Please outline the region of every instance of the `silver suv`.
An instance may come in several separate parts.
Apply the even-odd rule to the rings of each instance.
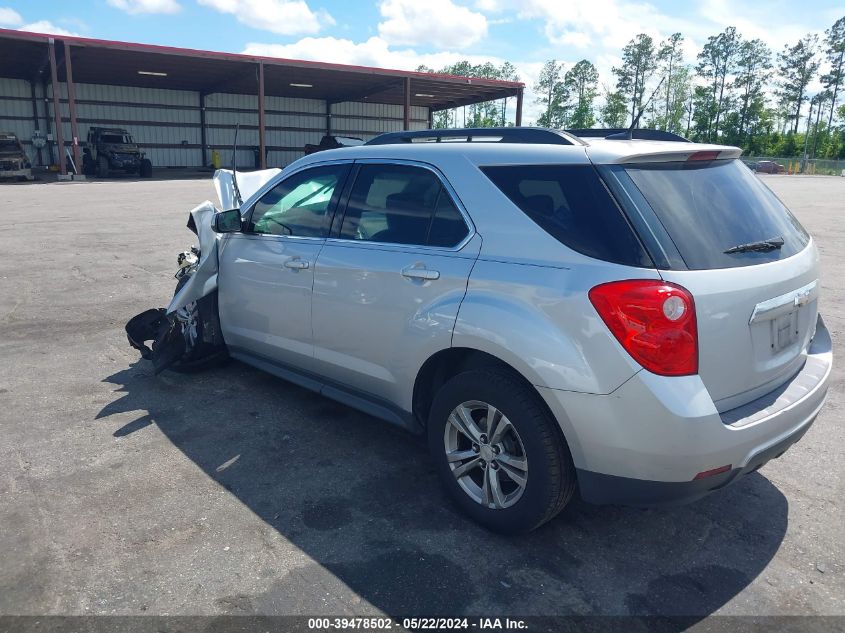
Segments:
[[[687,502],[733,482],[785,451],[807,431],[825,401],[832,361],[830,337],[818,313],[819,257],[812,239],[788,210],[739,159],[739,148],[690,143],[666,133],[563,132],[532,128],[389,133],[359,147],[327,151],[299,160],[284,169],[246,174],[218,171],[215,179],[224,212],[207,202],[191,212],[201,248],[181,257],[178,290],[169,308],[144,312],[127,325],[130,341],[161,368],[194,369],[223,353],[417,433],[425,433],[439,476],[458,505],[479,523],[501,532],[528,531],[557,515],[577,490],[589,502],[639,504]]]

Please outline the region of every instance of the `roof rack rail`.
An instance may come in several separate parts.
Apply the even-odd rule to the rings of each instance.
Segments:
[[[583,142],[564,131],[545,128],[531,127],[499,127],[497,128],[461,128],[391,132],[382,134],[368,141],[365,145],[382,145],[421,142],[489,142],[568,145],[583,145]]]
[[[589,129],[568,129],[563,131],[580,138],[604,138],[616,140],[622,140],[626,138],[629,131],[627,128],[593,128]],[[643,140],[667,141],[678,142],[692,142],[684,137],[667,131],[643,128],[631,129],[631,138]]]

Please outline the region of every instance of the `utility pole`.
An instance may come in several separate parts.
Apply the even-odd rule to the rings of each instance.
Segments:
[[[805,139],[803,155],[801,166],[801,172],[802,174],[806,173],[807,162],[808,158],[808,144],[810,127],[812,122],[813,110],[814,104],[815,106],[814,100],[810,100],[810,110],[807,117],[807,125],[805,133]]]

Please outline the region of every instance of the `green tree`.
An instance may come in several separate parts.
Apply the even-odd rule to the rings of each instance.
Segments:
[[[677,73],[683,62],[683,43],[684,39],[682,33],[675,33],[661,43],[657,53],[657,60],[664,83],[663,115],[658,124],[663,129],[668,129],[668,124],[670,117],[670,112],[678,99],[674,89],[678,88],[675,78]]]
[[[831,128],[840,88],[845,80],[845,16],[834,23],[832,27],[826,30],[824,54],[827,62],[830,66],[830,71],[821,77],[822,83],[831,96],[830,101],[830,110],[827,125],[827,129]]]
[[[564,76],[565,91],[575,99],[572,115],[568,123],[570,128],[591,128],[595,122],[593,103],[598,93],[598,71],[592,63],[586,59],[578,62]]]
[[[567,99],[566,90],[561,75],[564,65],[553,59],[545,63],[533,90],[537,93],[536,104],[544,106],[544,110],[538,119],[538,125],[551,128],[562,128],[565,117],[565,103]]]
[[[606,85],[604,89],[605,104],[601,111],[601,117],[603,125],[609,128],[620,128],[625,126],[627,115],[627,101],[625,96],[619,91],[611,91]]]
[[[780,78],[778,94],[783,100],[786,106],[790,111],[790,119],[794,121],[792,131],[797,134],[802,104],[809,99],[806,90],[808,85],[818,71],[820,63],[816,56],[818,36],[814,34],[808,34],[792,47],[785,45],[784,50],[779,56],[779,74]]]
[[[517,74],[515,66],[506,60],[498,70],[498,79],[509,81],[519,81],[519,75]],[[504,97],[501,102],[501,110],[500,125],[505,127],[507,120],[507,108],[509,97]]]
[[[635,38],[629,41],[622,51],[622,66],[611,69],[617,78],[617,91],[623,95],[630,104],[630,114],[632,124],[640,115],[644,107],[643,101],[647,83],[655,71],[657,64],[654,42],[651,37],[645,34],[638,34]]]
[[[741,42],[736,67],[736,75],[732,86],[740,92],[739,103],[739,113],[737,139],[740,144],[744,145],[749,127],[755,127],[765,107],[765,88],[771,72],[771,51],[760,39]]]
[[[726,28],[722,33],[709,37],[698,56],[698,63],[696,70],[699,76],[708,82],[710,89],[710,93],[700,92],[699,97],[702,107],[701,118],[699,118],[699,126],[706,122],[706,140],[711,141],[718,140],[720,121],[725,111],[726,97],[726,87],[729,91],[728,77],[734,73],[742,37],[737,33],[736,28],[731,26]]]

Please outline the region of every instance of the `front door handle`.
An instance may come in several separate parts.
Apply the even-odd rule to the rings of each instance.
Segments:
[[[402,270],[402,275],[408,279],[431,280],[436,280],[441,276],[439,271],[423,268],[411,267],[407,267]]]
[[[309,269],[309,261],[296,258],[292,258],[285,261],[284,264],[285,267],[291,269],[298,270]]]

